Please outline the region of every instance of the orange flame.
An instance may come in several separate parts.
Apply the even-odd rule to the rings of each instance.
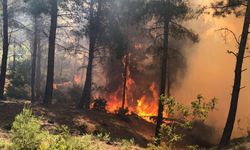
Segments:
[[[158,105],[157,107],[158,101],[158,92],[157,94],[155,83],[152,83],[151,87],[150,85],[150,91],[151,91],[153,96],[153,100],[149,98],[148,98],[144,95],[137,101],[138,105],[137,103],[137,113],[139,116],[146,117],[151,116],[155,116],[157,115]]]
[[[135,113],[145,119],[149,121],[149,117],[153,116],[157,116],[158,106],[158,94],[155,83],[154,84],[153,82],[149,88],[150,93],[142,94],[139,99],[134,97],[133,98],[133,94],[136,90],[136,83],[131,77],[131,73],[129,69],[128,69],[126,85],[126,98],[125,107],[127,107],[128,108],[130,113]],[[119,87],[114,93],[108,94],[105,97],[107,101],[107,110],[112,113],[117,111],[121,107],[122,103],[122,86]],[[123,62],[124,66],[125,66],[124,60]]]
[[[74,75],[74,83],[78,85],[81,84],[81,80],[82,82],[81,77],[80,75],[79,75]]]

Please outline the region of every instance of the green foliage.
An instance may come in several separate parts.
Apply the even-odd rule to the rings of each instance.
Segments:
[[[28,3],[28,7],[29,13],[30,13],[34,16],[38,16],[42,14],[43,13],[47,13],[48,11],[48,7],[50,6],[48,6],[46,1],[48,0],[24,0],[24,2]]]
[[[29,99],[30,79],[30,64],[29,60],[25,60],[21,62],[17,62],[15,71],[13,70],[12,69],[8,77],[10,82],[9,86],[7,88],[6,96],[9,97],[19,99]]]
[[[29,87],[27,86],[21,87],[23,88],[19,87],[16,87],[12,85],[7,88],[6,96],[9,97],[17,99],[28,99],[30,98],[28,93]]]
[[[159,146],[157,146],[154,144],[151,143],[147,145],[147,150],[163,150],[163,148]]]
[[[169,35],[178,40],[187,38],[194,42],[198,42],[199,40],[199,36],[192,31],[193,30],[188,29],[180,24],[181,22],[195,18],[200,15],[203,11],[199,10],[193,10],[189,3],[190,2],[185,0],[167,1],[157,1],[151,0],[153,1],[149,1],[145,2],[145,9],[143,14],[144,16],[144,20],[150,21],[154,20],[155,21],[157,26],[153,31],[158,30],[163,28],[164,27],[160,28],[159,29],[159,25],[161,25],[167,20],[171,22],[169,26],[170,31]]]
[[[101,133],[97,135],[97,138],[102,141],[106,142],[106,143],[111,141],[111,138],[109,133]]]
[[[6,150],[10,148],[11,147],[11,143],[5,139],[1,139],[0,137],[0,149],[2,150]]]
[[[107,101],[105,99],[101,98],[98,98],[94,100],[93,103],[93,109],[94,111],[107,112],[106,108],[107,104]]]
[[[120,149],[123,150],[129,150],[135,145],[134,140],[134,139],[127,140],[123,139],[122,141],[121,139],[121,145]]]
[[[161,130],[161,141],[163,142],[163,146],[167,149],[174,149],[176,144],[176,143],[181,141],[185,135],[179,131],[189,129],[193,128],[192,127],[192,122],[196,120],[203,121],[207,120],[208,114],[209,112],[214,110],[216,105],[216,100],[215,98],[208,102],[205,102],[203,97],[199,94],[196,99],[192,102],[191,103],[191,107],[187,107],[179,103],[173,98],[172,97],[168,98],[164,96],[161,96],[161,99],[165,107],[165,111],[168,115],[168,119],[166,120],[166,124],[163,124]],[[196,147],[194,146],[189,146],[190,149]]]
[[[40,133],[41,135],[40,126],[40,121],[32,115],[32,111],[28,108],[24,108],[21,114],[17,115],[13,124],[11,131],[12,136],[13,148],[17,150],[33,150],[37,148],[40,145],[41,139]]]
[[[164,147],[172,149],[174,149],[176,143],[182,139],[184,135],[180,134],[179,135],[176,131],[177,128],[175,126],[171,125],[163,125],[161,129],[161,138],[164,142]]]
[[[215,108],[216,102],[216,98],[213,98],[210,102],[206,103],[202,101],[204,101],[204,98],[200,95],[198,95],[196,100],[195,100],[192,102],[191,103],[193,111],[192,114],[194,117],[199,118],[203,120],[204,120],[208,117],[208,113],[209,111],[213,111]]]
[[[229,16],[233,14],[237,17],[241,17],[245,15],[245,9],[241,9],[243,8],[245,8],[243,7],[247,5],[247,0],[228,0],[227,2],[222,0],[218,1],[217,1],[211,4],[211,8],[213,8],[214,9],[213,16],[217,16],[224,17]]]
[[[57,129],[58,134],[51,134],[47,131],[45,131],[41,130],[40,121],[40,120],[32,115],[32,110],[26,107],[23,110],[20,114],[16,116],[13,126],[11,130],[12,142],[13,143],[9,149],[14,150],[69,150],[84,150],[95,149],[99,148],[95,145],[92,144],[94,140],[92,135],[78,136],[71,136],[67,127],[65,126],[61,126],[61,127]],[[4,148],[4,145],[2,141],[0,141],[0,146]]]

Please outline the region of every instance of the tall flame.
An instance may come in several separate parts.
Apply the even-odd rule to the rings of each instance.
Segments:
[[[158,105],[158,94],[155,83],[154,82],[150,85],[149,89],[150,93],[144,93],[139,97],[141,98],[136,97],[135,99],[134,94],[136,91],[136,83],[131,77],[131,73],[129,69],[128,70],[127,74],[126,89],[125,107],[127,107],[130,113],[136,113],[137,115],[149,120],[148,118],[152,116],[156,116],[157,115]],[[107,110],[110,112],[114,112],[121,108],[122,102],[122,86],[120,86],[116,91],[110,94],[107,94],[105,97],[107,101]]]

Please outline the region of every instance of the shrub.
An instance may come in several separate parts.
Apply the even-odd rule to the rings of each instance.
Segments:
[[[167,122],[167,123],[162,125],[161,130],[161,136],[160,136],[163,146],[167,149],[175,149],[175,147],[176,143],[181,141],[185,135],[183,133],[185,132],[179,132],[182,131],[193,128],[192,127],[192,123],[195,121],[199,121],[204,122],[208,116],[208,112],[215,110],[216,100],[215,98],[208,102],[205,102],[203,97],[199,94],[196,99],[192,102],[191,103],[191,107],[187,107],[177,102],[174,98],[170,97],[161,96],[161,100],[165,106],[165,110],[166,114],[171,117]],[[196,146],[190,146],[187,148],[191,149],[195,149],[198,147]]]
[[[93,143],[93,136],[91,135],[84,135],[86,136],[78,137],[73,137],[69,138],[67,142],[68,146],[68,149],[71,150],[89,150],[91,149],[94,150],[99,148],[94,144]]]
[[[11,144],[10,142],[5,139],[0,139],[0,149],[2,150],[6,150],[10,148]]]
[[[107,143],[111,141],[110,133],[101,133],[97,135],[97,138],[101,141],[103,141]]]
[[[18,87],[17,87],[12,84],[13,85],[8,86],[7,89],[6,96],[9,97],[17,99],[28,99],[30,98],[28,92],[29,94],[28,90],[29,92],[29,88],[28,86]]]
[[[35,118],[32,114],[32,113],[31,109],[27,108],[24,108],[22,112],[18,115],[16,117],[11,130],[13,146],[14,149],[21,150],[23,149],[28,150],[33,150],[37,148],[40,144],[41,142],[41,138],[40,133],[41,135],[40,127],[40,123],[39,119]]]
[[[154,144],[150,143],[149,145],[148,143],[146,150],[163,150],[163,148],[159,146],[157,146]]]
[[[47,132],[43,132],[42,137],[43,137],[40,144],[39,145],[39,149],[42,150],[66,150],[67,148],[67,146],[66,141],[62,135],[54,135],[50,134]]]
[[[20,62],[17,62],[16,66],[16,70],[15,71],[11,70],[10,75],[9,73],[8,78],[10,82],[9,86],[7,88],[6,96],[13,98],[20,99],[29,99],[30,83],[31,80],[29,79],[31,78],[30,71],[30,60],[24,60]]]
[[[93,103],[93,109],[94,111],[107,112],[106,108],[107,104],[107,101],[105,99],[101,98],[98,98],[94,100]]]
[[[78,102],[79,98],[80,98],[82,93],[82,89],[81,86],[76,85],[74,84],[72,88],[69,89],[68,94],[69,95],[71,100],[75,101],[73,102]]]
[[[16,117],[11,130],[12,140],[13,144],[11,146],[10,150],[35,150],[39,149],[40,150],[87,150],[92,149],[94,150],[98,148],[94,143],[93,145],[93,139],[92,135],[86,135],[81,137],[79,136],[71,136],[67,127],[65,126],[61,126],[61,127],[57,129],[58,133],[59,134],[51,134],[47,131],[45,131],[41,130],[40,125],[40,120],[32,115],[32,110],[26,107],[25,107],[22,112],[18,115]],[[4,148],[4,143],[0,140],[0,148]]]
[[[128,150],[132,149],[132,148],[135,144],[134,139],[128,140],[123,139],[122,141],[121,139],[121,148],[119,149],[124,150]]]

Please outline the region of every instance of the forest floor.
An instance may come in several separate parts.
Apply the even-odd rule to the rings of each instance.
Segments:
[[[128,140],[132,139],[141,147],[146,147],[149,142],[152,142],[154,134],[155,126],[153,123],[148,122],[141,118],[135,115],[133,115],[123,118],[119,116],[114,114],[101,112],[91,111],[87,111],[76,109],[75,105],[65,104],[57,104],[46,108],[41,105],[32,106],[32,109],[35,116],[41,117],[42,121],[42,128],[51,131],[62,125],[66,125],[69,129],[72,135],[82,135],[86,133],[90,134],[109,133],[112,140],[114,141],[124,139]],[[0,101],[0,138],[9,138],[8,132],[11,128],[11,125],[14,120],[15,116],[20,113],[25,105],[29,105],[29,101],[15,100],[9,101]]]
[[[108,143],[100,143],[104,149],[116,150],[117,149],[115,141],[126,139],[127,140],[134,139],[135,143],[142,148],[147,146],[147,144],[152,142],[154,137],[155,125],[141,118],[136,115],[130,115],[124,118],[115,114],[101,112],[91,111],[86,111],[76,108],[76,106],[72,104],[60,103],[46,108],[42,105],[35,105],[31,107],[35,116],[39,117],[42,121],[42,128],[53,132],[58,127],[64,125],[68,126],[69,130],[72,135],[77,135],[92,134],[96,135],[100,133],[109,133],[111,138],[112,142]],[[20,113],[25,105],[31,104],[27,101],[19,100],[10,100],[8,101],[0,101],[0,138],[6,139],[10,139],[9,131],[16,115]],[[187,134],[187,138],[186,142],[199,144],[205,147],[211,147],[213,144],[209,142],[208,138],[212,138],[212,129],[206,126],[203,126],[199,124],[196,124],[195,130]],[[245,147],[250,150],[250,138],[241,138],[233,141],[231,146],[228,149],[242,148]]]

